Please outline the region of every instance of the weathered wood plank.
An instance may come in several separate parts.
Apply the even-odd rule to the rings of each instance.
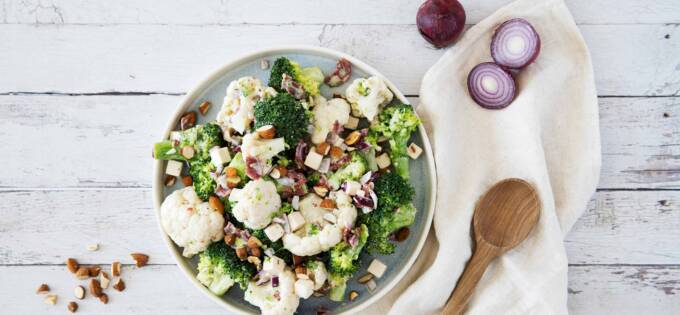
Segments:
[[[0,76],[0,93],[17,92],[42,92],[87,93],[113,91],[148,91],[182,93],[221,64],[250,51],[278,45],[302,44],[319,45],[347,52],[374,66],[389,78],[407,94],[418,94],[421,76],[444,52],[429,48],[413,25],[231,25],[224,26],[122,25],[26,25],[6,24],[0,26],[0,73],[11,74]],[[680,29],[673,25],[580,25],[592,55],[599,95],[678,95],[680,88],[680,72],[676,69],[680,64]],[[479,56],[481,62],[489,56]]]
[[[680,309],[680,280],[680,267],[676,266],[574,266],[569,267],[569,290],[568,303],[570,314],[610,314],[615,315],[660,314],[677,314]]]
[[[571,266],[569,270],[569,296],[568,303],[571,314],[631,315],[636,314],[676,314],[680,306],[680,299],[676,297],[680,292],[680,267],[639,267]],[[105,305],[88,295],[83,301],[78,300],[79,312],[102,314],[184,314],[188,312],[204,314],[225,314],[225,310],[204,296],[189,283],[175,266],[159,265],[136,269],[127,268],[123,270],[123,277],[126,282],[126,291],[120,292],[110,289],[104,291],[109,295],[110,303]],[[0,299],[12,302],[3,304],[3,314],[33,314],[59,311],[66,312],[66,304],[73,299],[73,288],[77,285],[85,285],[85,281],[78,281],[61,266],[0,266],[0,272],[6,285],[0,286]],[[40,283],[47,283],[59,297],[57,305],[51,306],[43,303],[44,296],[33,294]]]
[[[601,192],[595,194],[589,204],[585,213],[577,222],[565,240],[569,262],[574,264],[680,264],[680,229],[676,228],[680,225],[680,191],[633,191]]]
[[[248,23],[253,24],[283,24],[287,23],[318,24],[414,24],[417,9],[423,1],[403,0],[379,0],[317,1],[311,2],[303,0],[276,1],[256,0],[246,1],[220,1],[216,0],[202,1],[199,5],[193,1],[141,1],[127,0],[111,2],[105,1],[78,1],[54,0],[50,1],[28,0],[8,0],[0,9],[1,23],[41,24],[175,24],[192,25]],[[665,0],[643,3],[633,0],[607,0],[601,1],[579,0],[568,0],[567,3],[577,23],[594,24],[680,23],[680,5],[677,1]],[[460,0],[466,9],[467,23],[476,23],[512,0]]]
[[[41,191],[0,191],[0,198],[3,202],[0,211],[4,218],[0,223],[0,265],[15,264],[59,264],[71,256],[95,263],[109,263],[115,260],[131,262],[128,254],[134,251],[145,252],[151,256],[151,263],[169,264],[174,262],[161,239],[152,207],[150,191],[145,189],[116,189],[94,190]],[[680,264],[680,232],[677,228],[680,224],[680,191],[657,191],[653,192],[599,192],[583,217],[568,236],[566,242],[570,262],[580,264]],[[95,242],[102,243],[101,250],[93,253],[86,251],[85,246]]]
[[[0,179],[0,187],[10,188],[21,187],[150,187],[152,163],[150,152],[151,145],[160,139],[164,127],[180,98],[176,96],[153,95],[144,96],[0,96],[0,146],[13,149],[7,151],[6,168]],[[603,161],[600,188],[680,188],[680,98],[600,98]],[[417,99],[411,98],[412,103],[417,104]]]

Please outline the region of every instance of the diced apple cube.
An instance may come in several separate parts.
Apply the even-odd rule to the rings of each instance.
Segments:
[[[376,162],[379,168],[382,169],[389,167],[391,162],[389,157],[387,153],[384,153],[376,157]]]
[[[370,273],[379,278],[383,275],[386,270],[386,265],[377,259],[374,259],[370,264],[367,270]]]
[[[266,235],[272,242],[276,242],[278,240],[284,235],[284,230],[283,228],[280,224],[274,223],[270,225],[264,230],[264,231]]]
[[[315,150],[310,150],[310,151],[305,160],[304,164],[309,167],[315,170],[318,170],[321,165],[323,158],[322,154],[318,154]]]
[[[412,143],[408,146],[407,151],[407,153],[411,158],[415,160],[416,159],[420,156],[423,151],[417,144],[413,143]]]
[[[304,299],[305,299],[309,298],[312,294],[314,290],[314,282],[308,279],[298,279],[295,283],[294,287],[295,289],[295,294]]]
[[[169,175],[176,176],[180,176],[183,167],[183,163],[179,161],[171,160],[170,159],[167,163],[165,173]]]
[[[351,116],[349,116],[348,122],[344,124],[344,128],[355,130],[358,127],[359,119],[355,117]]]
[[[346,187],[345,190],[347,194],[351,196],[356,195],[359,190],[361,189],[361,185],[359,182],[350,180],[345,183]]]
[[[300,212],[296,211],[291,213],[288,216],[288,220],[292,231],[295,231],[304,226],[306,222],[304,218]]]
[[[215,166],[219,168],[223,166],[225,164],[231,161],[229,150],[227,147],[223,147],[225,148],[214,148],[209,151],[211,159],[211,161]]]

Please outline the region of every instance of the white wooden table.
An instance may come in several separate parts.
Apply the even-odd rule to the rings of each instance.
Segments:
[[[112,295],[108,306],[91,299],[80,302],[80,311],[92,314],[176,314],[188,311],[198,314],[224,314],[223,310],[194,289],[175,267],[159,236],[150,201],[151,144],[157,140],[182,94],[210,71],[234,57],[255,49],[282,44],[310,44],[338,49],[367,61],[388,77],[416,102],[421,75],[443,52],[428,47],[413,25],[419,0],[268,1],[264,0],[145,1],[133,0],[100,1],[86,0],[0,0],[0,144],[3,169],[0,175],[0,314],[63,313],[77,281],[64,271],[64,259],[72,255],[84,262],[106,265],[117,259],[130,264],[129,252],[140,251],[151,255],[151,265],[140,270],[124,269],[128,291]],[[573,314],[680,314],[680,0],[566,0],[591,50],[600,101],[603,165],[599,188],[586,212],[566,240],[569,257],[569,308]],[[469,25],[477,22],[510,0],[465,0]],[[47,306],[33,291],[45,281],[61,296],[57,306]],[[96,242],[102,244],[99,252],[86,252],[85,245]]]

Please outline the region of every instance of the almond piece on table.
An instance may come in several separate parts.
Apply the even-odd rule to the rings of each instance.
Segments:
[[[44,303],[51,305],[55,305],[57,302],[57,295],[51,294],[49,295],[48,295],[44,301]]]
[[[120,276],[121,272],[121,266],[120,262],[116,261],[117,262],[113,262],[111,266],[111,274],[115,277],[116,277]]]
[[[99,280],[95,279],[91,279],[88,286],[89,290],[91,294],[92,295],[96,297],[100,297],[102,293],[102,289]]]
[[[76,273],[76,270],[77,272],[79,266],[78,262],[74,259],[72,258],[68,258],[66,261],[66,265],[68,270],[72,273]]]
[[[84,287],[83,287],[79,285],[74,288],[74,295],[77,299],[81,299],[82,300],[85,296],[85,291]]]
[[[201,115],[206,115],[206,114],[210,108],[211,107],[211,103],[208,101],[203,101],[199,106],[199,111]]]
[[[100,297],[99,298],[100,301],[104,304],[108,304],[109,298],[108,300],[108,295],[106,293],[102,293]]]
[[[71,313],[75,313],[76,312],[78,308],[78,304],[76,302],[72,301],[70,301],[67,306],[67,308]]]
[[[50,290],[49,286],[46,284],[41,284],[38,288],[36,292],[36,294],[45,294],[49,292]]]
[[[84,280],[90,277],[89,270],[90,269],[84,266],[80,266],[76,272],[76,278],[80,280]]]
[[[275,137],[276,131],[274,126],[270,125],[266,125],[256,129],[256,131],[259,137],[265,139],[272,139]]]
[[[149,257],[150,256],[140,253],[133,253],[131,254],[130,254],[132,258],[135,262],[137,267],[140,268],[144,266],[148,263]]]
[[[99,244],[95,243],[87,245],[86,249],[89,251],[97,251],[99,248]]]
[[[101,267],[96,265],[89,267],[89,276],[92,277],[97,277],[101,271]]]
[[[118,291],[123,292],[121,291],[125,290],[125,284],[123,280],[119,278],[118,278],[116,282],[114,283],[113,288],[117,290]]]
[[[110,277],[106,272],[102,271],[100,273],[100,286],[104,289],[108,288],[111,279]]]

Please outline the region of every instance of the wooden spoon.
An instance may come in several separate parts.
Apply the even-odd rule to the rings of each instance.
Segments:
[[[480,198],[476,205],[473,220],[473,227],[476,244],[474,252],[456,286],[443,311],[445,315],[454,315],[462,314],[478,282],[481,278],[489,263],[495,258],[518,245],[525,239],[536,224],[540,214],[540,201],[534,188],[528,183],[520,179],[506,179],[494,185]]]

